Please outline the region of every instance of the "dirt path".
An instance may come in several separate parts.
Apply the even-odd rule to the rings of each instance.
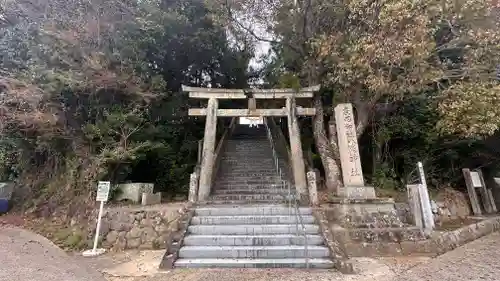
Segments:
[[[394,281],[432,281],[436,280],[443,281],[461,281],[465,280],[474,281],[478,280],[485,281],[493,281],[500,280],[500,232],[496,232],[465,245],[436,258],[431,261],[418,265],[400,276]]]
[[[71,258],[62,250],[47,239],[29,231],[18,228],[4,227],[0,227],[0,281],[60,281],[107,281],[98,271],[86,266],[80,266],[77,260]]]

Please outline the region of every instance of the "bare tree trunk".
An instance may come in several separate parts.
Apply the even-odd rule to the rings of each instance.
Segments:
[[[338,147],[335,139],[335,147],[332,148],[325,131],[323,105],[320,96],[315,97],[314,105],[316,109],[316,115],[313,121],[313,130],[315,142],[322,161],[325,173],[325,178],[327,189],[330,191],[336,192],[340,182],[340,168],[337,162],[334,157],[334,149],[336,148],[338,154]]]

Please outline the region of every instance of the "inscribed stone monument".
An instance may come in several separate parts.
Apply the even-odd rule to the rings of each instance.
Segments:
[[[355,125],[352,104],[347,103],[345,104],[340,104],[335,107],[335,115],[337,132],[337,136],[340,156],[342,174],[344,187],[339,189],[338,194],[339,196],[351,198],[376,198],[374,187],[368,187],[364,185],[363,173],[362,170]]]
[[[341,164],[342,164],[342,172],[344,184],[346,186],[364,186],[364,182],[356,133],[356,128],[354,122],[354,118],[352,106],[351,104],[339,104],[335,109],[335,115],[337,127],[337,133]]]

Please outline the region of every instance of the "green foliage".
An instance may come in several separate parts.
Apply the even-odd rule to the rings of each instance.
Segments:
[[[0,120],[2,127],[0,134],[0,175],[4,180],[16,177],[20,184],[21,200],[39,209],[52,209],[59,206],[66,206],[69,212],[74,211],[77,206],[92,202],[91,195],[97,180],[110,180],[114,183],[133,181],[154,182],[157,190],[174,193],[185,192],[191,170],[196,162],[197,142],[203,135],[202,122],[187,116],[187,96],[179,91],[181,84],[200,86],[245,87],[247,79],[246,69],[252,55],[249,49],[243,50],[232,48],[224,28],[213,21],[211,12],[201,0],[177,1],[147,1],[133,2],[117,0],[107,1],[56,0],[47,2],[25,3],[10,1],[5,4],[7,22],[0,26]],[[40,10],[45,11],[44,15],[38,15]]]

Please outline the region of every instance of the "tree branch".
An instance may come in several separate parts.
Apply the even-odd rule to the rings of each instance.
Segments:
[[[250,28],[244,25],[238,20],[233,16],[233,12],[231,10],[230,3],[229,5],[228,0],[226,0],[226,8],[228,16],[232,22],[236,23],[237,25],[252,36],[259,41],[266,42],[273,44],[282,44],[286,45],[286,46],[299,54],[304,55],[304,51],[298,48],[291,44],[280,41],[279,41],[272,39],[263,38],[262,36],[257,35],[255,31],[254,31]]]

